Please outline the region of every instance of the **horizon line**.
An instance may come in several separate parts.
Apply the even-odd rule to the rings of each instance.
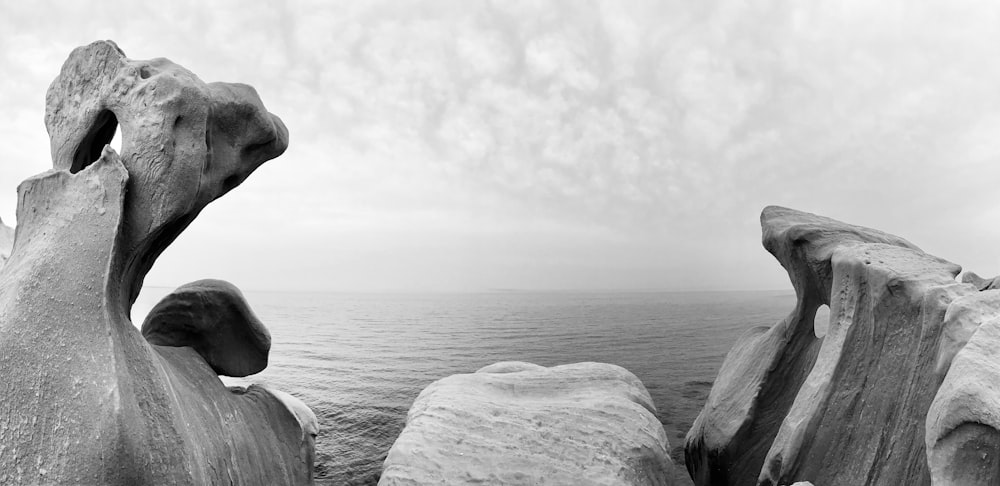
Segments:
[[[766,288],[758,289],[736,288],[703,288],[683,289],[649,288],[558,288],[551,289],[515,288],[457,289],[363,289],[283,289],[239,288],[244,292],[271,293],[312,293],[335,294],[492,294],[539,293],[543,294],[592,293],[724,293],[751,292],[781,292],[794,293],[794,289],[789,286],[788,288]],[[173,290],[183,285],[150,285],[142,285],[142,288],[161,289]]]

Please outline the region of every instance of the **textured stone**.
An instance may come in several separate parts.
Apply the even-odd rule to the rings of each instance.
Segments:
[[[240,291],[233,285],[225,281],[205,279],[183,285],[162,299],[148,314],[141,328],[142,334],[149,343],[164,346],[190,346],[203,357],[216,373],[227,376],[242,377],[261,372],[267,365],[268,353],[270,349],[270,334],[251,310]]]
[[[837,247],[877,243],[915,249],[913,245],[903,239],[871,229],[841,223],[831,219],[778,207],[767,207],[761,215],[764,247],[778,260],[788,273],[797,296],[796,306],[788,317],[771,327],[757,327],[744,334],[726,357],[704,407],[686,438],[686,465],[698,485],[755,484],[765,456],[777,431],[814,363],[822,341],[814,332],[814,317],[820,305],[829,305],[833,270],[832,257]]]
[[[264,162],[281,154],[287,147],[289,133],[279,118],[266,111],[253,87],[236,83],[204,83],[192,72],[166,59],[130,60],[112,41],[96,42],[73,51],[47,91],[45,122],[49,135],[54,169],[76,173],[98,158],[104,146],[112,140],[117,126],[121,129],[121,161],[129,175],[119,251],[125,280],[130,284],[124,297],[132,302],[138,294],[144,277],[156,258],[207,204],[235,187]]]
[[[9,257],[13,244],[14,236],[14,232],[13,228],[6,226],[0,218],[0,267],[1,269]]]
[[[744,336],[727,356],[707,402],[686,439],[686,464],[697,485],[776,485],[808,480],[816,485],[989,484],[999,476],[1000,417],[1000,363],[989,353],[1000,345],[1000,291],[985,290],[978,280],[955,281],[961,267],[923,252],[906,241],[881,232],[783,208],[768,207],[761,216],[765,246],[787,269],[797,293],[797,306],[790,317],[768,329],[754,329]],[[811,318],[818,305],[830,305],[830,326],[824,339],[814,337]]]
[[[0,470],[0,484],[100,484],[105,485],[202,484],[311,484],[311,450],[304,450],[301,413],[274,394],[254,385],[241,394],[227,389],[203,357],[191,347],[161,346],[147,342],[127,317],[144,275],[158,255],[208,203],[237,185],[262,162],[283,152],[288,135],[278,119],[266,112],[252,89],[242,85],[207,84],[168,60],[129,61],[112,42],[99,42],[74,50],[47,94],[46,124],[51,138],[54,169],[29,179],[18,187],[17,230],[10,257],[0,272]],[[121,157],[106,145],[119,121],[124,134]]]
[[[1000,360],[997,356],[997,350],[1000,346],[1000,312],[981,322],[964,347],[955,355],[948,372],[936,395],[928,413],[925,441],[931,478],[935,485],[993,485],[1000,481]],[[1000,300],[1000,291],[990,291],[994,300]]]
[[[303,461],[304,468],[309,471],[313,470],[315,458],[315,441],[318,435],[319,431],[318,419],[312,410],[303,402],[297,398],[283,391],[269,388],[265,388],[269,393],[282,402],[287,409],[292,412],[296,419],[301,430],[300,455]]]
[[[454,375],[436,382],[424,389],[410,409],[405,428],[390,450],[384,464],[380,485],[465,484],[505,485],[509,484],[638,485],[668,484],[672,467],[666,435],[655,415],[655,408],[645,388],[635,376],[619,366],[596,363],[581,363],[547,368],[527,363],[497,363],[470,374]]]
[[[761,476],[762,484],[781,484],[795,480],[809,480],[817,484],[919,485],[929,483],[923,440],[925,419],[940,378],[934,373],[937,351],[949,302],[974,289],[954,281],[960,267],[915,250],[884,245],[872,244],[837,248],[832,259],[834,269],[830,327],[816,362],[784,419],[765,460]]]
[[[983,278],[973,272],[969,271],[962,274],[962,283],[969,283],[975,286],[980,290],[991,290],[1000,287],[1000,277],[995,277],[991,279]]]

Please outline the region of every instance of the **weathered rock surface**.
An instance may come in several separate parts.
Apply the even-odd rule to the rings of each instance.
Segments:
[[[111,141],[119,125],[121,129],[121,161],[129,175],[118,253],[124,277],[129,285],[123,297],[135,301],[144,277],[157,257],[207,204],[242,183],[259,165],[283,153],[288,143],[288,131],[278,117],[267,112],[253,87],[236,83],[204,83],[194,73],[166,59],[130,60],[113,42],[104,41],[75,49],[47,91],[45,121],[49,135],[54,169],[77,173],[98,158],[104,146]]]
[[[962,274],[962,283],[969,283],[975,286],[980,290],[990,290],[1000,287],[1000,277],[995,277],[991,279],[983,278],[973,272],[969,271]]]
[[[283,391],[269,388],[265,388],[269,393],[280,401],[295,417],[301,430],[300,456],[305,460],[307,470],[312,471],[315,460],[315,441],[319,432],[319,426],[317,417],[311,409],[303,402],[297,398]]]
[[[105,485],[202,484],[311,484],[311,451],[304,447],[305,428],[294,405],[258,386],[236,394],[225,387],[202,354],[214,360],[212,351],[148,343],[127,318],[143,278],[157,256],[209,202],[236,186],[259,164],[283,152],[288,135],[278,119],[265,111],[255,93],[244,85],[205,84],[186,70],[166,60],[130,61],[112,42],[99,42],[74,50],[47,94],[46,124],[52,140],[54,170],[32,177],[19,186],[18,227],[9,260],[0,271],[0,450],[0,484],[100,484]],[[237,333],[217,333],[212,349],[239,348],[237,354],[256,358],[239,360],[235,368],[244,371],[259,365],[260,339],[234,343]],[[124,132],[121,157],[107,146],[119,121]],[[231,364],[224,359],[215,366],[227,371]],[[197,321],[193,313],[185,324]]]
[[[227,376],[242,377],[260,372],[266,367],[271,341],[269,332],[253,313],[239,289],[226,281],[206,279],[183,285],[162,299],[148,314],[141,328],[142,335],[152,344],[164,346],[189,346],[201,355],[216,373]]]
[[[528,363],[506,362],[485,367],[475,373],[456,375],[437,381],[423,390],[410,409],[405,428],[390,450],[384,464],[380,485],[466,484],[507,485],[561,484],[572,485],[667,485],[672,467],[666,435],[655,415],[655,408],[647,391],[635,376],[619,366],[596,363],[581,363],[547,368]]]
[[[697,485],[790,484],[803,480],[822,485],[954,484],[993,484],[1000,477],[997,456],[1000,451],[1000,393],[1000,364],[987,352],[1000,346],[1000,333],[990,323],[1000,323],[1000,292],[979,290],[982,286],[955,281],[961,267],[923,252],[905,240],[884,233],[784,208],[768,207],[761,216],[765,246],[787,269],[799,301],[790,317],[768,329],[754,329],[747,333],[727,356],[706,405],[686,438],[686,464]],[[822,339],[814,337],[812,317],[818,305],[831,306],[828,334]]]
[[[0,218],[0,267],[1,269],[9,257],[13,244],[14,236],[14,232],[13,228],[6,226]]]
[[[939,349],[937,377],[946,373],[928,412],[925,441],[932,484],[940,485],[994,485],[1000,483],[1000,356],[996,353],[1000,346],[1000,290],[987,290],[978,294],[968,295],[956,300],[948,309],[945,324],[948,340],[943,340]]]

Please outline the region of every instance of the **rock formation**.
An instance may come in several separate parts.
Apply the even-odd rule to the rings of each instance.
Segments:
[[[962,282],[972,284],[977,287],[978,290],[991,290],[1000,287],[1000,277],[996,277],[991,279],[985,279],[973,272],[966,272],[962,274]]]
[[[527,363],[505,362],[485,367],[472,374],[454,375],[436,382],[424,389],[409,411],[405,428],[390,450],[384,464],[380,485],[443,484],[561,484],[586,485],[611,484],[656,485],[668,484],[672,467],[666,435],[655,415],[655,408],[646,389],[635,376],[619,366],[596,363],[581,363],[547,368]]]
[[[260,372],[266,367],[270,344],[270,334],[250,309],[241,292],[230,283],[217,280],[202,280],[181,286],[161,300],[148,314],[141,328],[141,333],[150,344],[176,347],[189,346],[202,356],[217,374],[236,377],[243,377]]]
[[[149,323],[150,342],[129,322],[129,310],[153,261],[208,203],[234,188],[262,163],[281,154],[287,146],[287,132],[278,118],[268,113],[250,86],[220,83],[205,84],[189,71],[164,59],[132,61],[112,42],[97,42],[73,51],[47,93],[45,119],[51,142],[54,169],[28,179],[18,187],[18,227],[9,260],[0,271],[0,372],[4,377],[0,403],[0,484],[228,484],[261,485],[311,483],[311,431],[299,405],[255,385],[236,393],[226,388],[216,373],[244,374],[265,366],[269,337],[233,287],[217,282],[191,284],[168,297]],[[122,129],[122,155],[107,146],[119,123]]]
[[[0,267],[1,269],[9,257],[11,249],[13,245],[14,236],[14,232],[13,228],[6,226],[0,218]]]
[[[1000,291],[979,290],[987,286],[955,281],[961,267],[927,254],[905,240],[882,232],[784,208],[768,207],[761,216],[764,246],[787,269],[798,299],[792,315],[770,328],[754,328],[745,334],[727,356],[706,403],[685,440],[686,464],[697,485],[782,485],[808,480],[816,485],[993,484],[1000,476],[1000,406],[1000,363],[989,355],[1000,343]],[[819,305],[830,305],[830,322],[825,338],[815,337],[813,317]]]

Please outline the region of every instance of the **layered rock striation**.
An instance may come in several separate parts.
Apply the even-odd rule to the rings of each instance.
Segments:
[[[989,284],[957,282],[960,266],[927,254],[905,240],[882,232],[784,208],[768,207],[761,216],[764,246],[786,268],[797,294],[797,305],[788,318],[769,328],[753,328],[742,337],[727,356],[704,408],[686,437],[686,465],[697,485],[782,485],[808,480],[816,485],[993,484],[999,476],[1000,430],[999,360],[988,356],[1000,337],[1000,291],[988,290]],[[813,316],[820,305],[830,305],[830,322],[824,338],[815,337]]]
[[[580,363],[547,368],[529,363],[505,362],[485,367],[475,373],[455,375],[435,382],[422,391],[409,411],[405,428],[390,450],[384,464],[379,485],[447,484],[483,484],[487,485],[536,484],[608,485],[612,484],[651,485],[669,484],[672,468],[666,435],[655,414],[655,408],[647,391],[636,377],[621,367],[598,363]]]
[[[26,180],[18,187],[18,226],[9,259],[0,271],[0,451],[0,484],[103,484],[107,485],[202,484],[310,484],[315,419],[301,403],[256,386],[233,391],[224,386],[217,374],[248,374],[266,366],[269,337],[233,286],[216,281],[185,286],[158,307],[145,339],[129,320],[129,312],[147,271],[161,252],[207,204],[235,187],[263,162],[284,152],[288,134],[279,119],[266,111],[251,87],[236,84],[204,83],[187,70],[164,59],[132,61],[112,42],[98,42],[74,50],[47,92],[45,121],[51,140],[54,169]],[[120,124],[123,142],[120,156],[107,145]]]

